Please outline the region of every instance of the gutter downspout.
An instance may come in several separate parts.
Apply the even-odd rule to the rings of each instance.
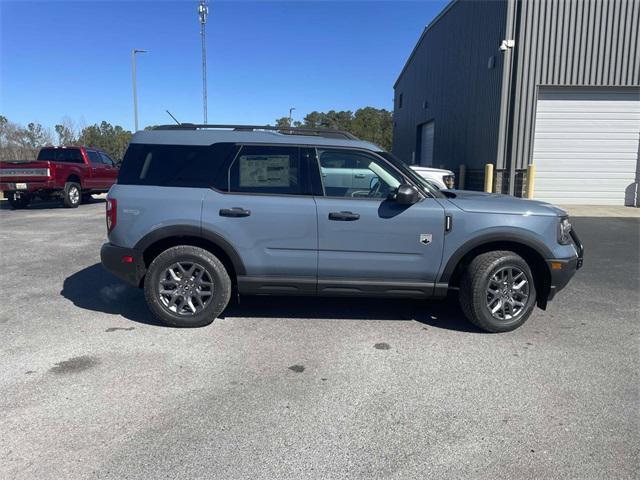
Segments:
[[[518,45],[514,47],[510,47],[503,51],[503,70],[500,105],[498,139],[496,163],[496,168],[504,169],[508,163],[509,169],[509,194],[514,196],[515,190],[515,163],[512,159],[508,158],[510,135],[508,131],[511,124],[512,82],[515,73],[514,62],[515,49]],[[515,40],[516,34],[517,0],[508,0],[507,7],[505,35],[505,40]]]

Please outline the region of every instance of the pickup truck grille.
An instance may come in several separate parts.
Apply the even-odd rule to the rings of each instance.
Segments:
[[[11,168],[9,169],[0,169],[0,178],[11,177],[49,177],[49,168],[36,168],[32,169],[26,168]]]

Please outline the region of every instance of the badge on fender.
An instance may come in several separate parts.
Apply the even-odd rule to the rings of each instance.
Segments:
[[[419,238],[419,242],[424,245],[427,245],[431,243],[432,241],[432,234],[420,234]]]

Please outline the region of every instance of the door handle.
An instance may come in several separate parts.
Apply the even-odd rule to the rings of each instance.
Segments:
[[[340,221],[354,221],[360,218],[359,214],[346,211],[342,211],[340,212],[332,212],[328,215],[329,220]]]
[[[219,215],[225,217],[230,217],[234,218],[243,217],[247,217],[251,215],[251,211],[238,207],[227,209],[219,209]]]
[[[365,174],[355,174],[355,178],[361,179],[365,178]]]

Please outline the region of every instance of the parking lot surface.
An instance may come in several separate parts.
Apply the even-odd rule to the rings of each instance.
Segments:
[[[157,326],[146,309],[142,292],[127,286],[100,268],[99,249],[105,238],[104,203],[97,200],[74,211],[43,203],[21,212],[0,208],[0,282],[3,301],[0,316],[0,478],[126,478],[317,479],[333,478],[581,478],[634,478],[638,471],[639,443],[638,336],[640,224],[638,218],[578,218],[573,221],[586,247],[585,266],[545,312],[538,310],[523,327],[509,334],[483,334],[466,322],[454,301],[435,303],[402,300],[242,298],[209,327],[184,330]]]

